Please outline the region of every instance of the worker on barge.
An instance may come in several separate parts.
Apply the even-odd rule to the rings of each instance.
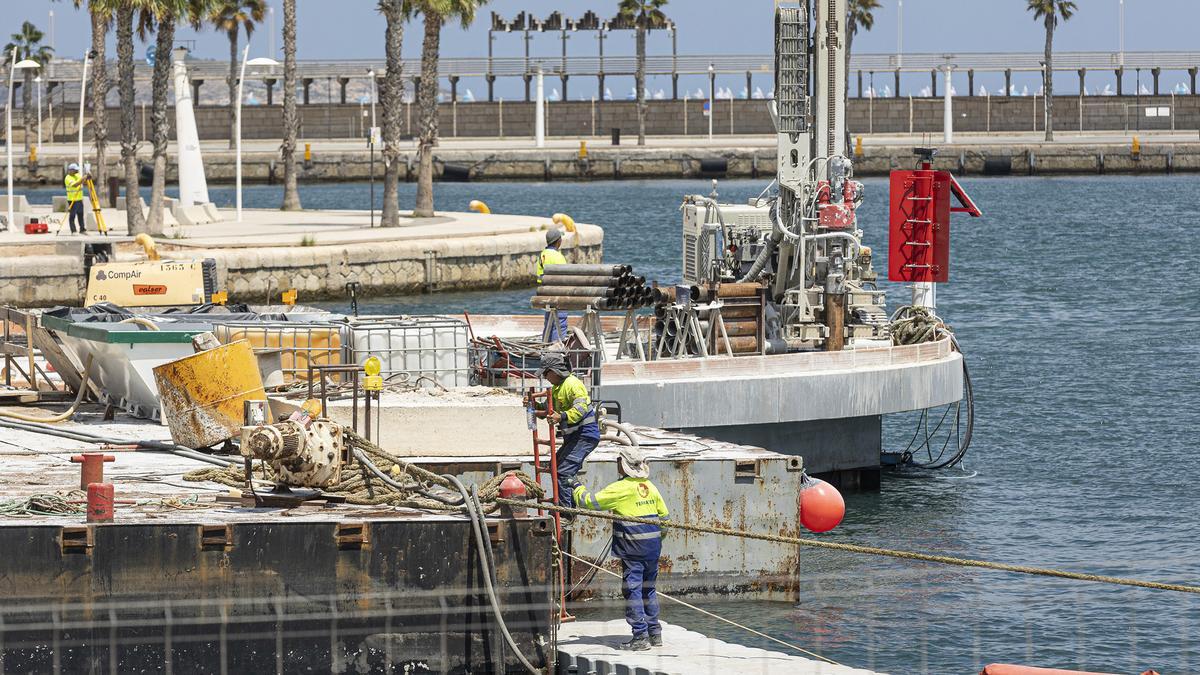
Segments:
[[[613,521],[612,554],[622,562],[622,593],[626,603],[626,619],[632,629],[633,639],[620,645],[622,650],[643,651],[663,644],[656,585],[661,547],[661,529],[658,525]],[[592,496],[582,484],[574,489],[574,499],[579,508],[613,512],[619,516],[656,520],[668,518],[668,511],[658,489],[649,479],[649,466],[641,451],[632,447],[621,447],[617,467],[621,478]]]
[[[546,415],[549,422],[558,426],[563,443],[557,452],[557,468],[559,503],[564,506],[573,507],[573,490],[578,484],[575,477],[581,469],[586,458],[598,445],[600,438],[596,409],[592,402],[586,385],[571,371],[564,354],[560,352],[545,352],[542,357],[541,374],[552,386],[553,411]]]
[[[547,231],[545,236],[546,246],[539,256],[536,268],[537,285],[543,284],[543,277],[548,266],[568,263],[565,257],[559,250],[562,239],[562,232],[555,228]],[[561,310],[547,311],[545,316],[544,333],[547,342],[553,342],[565,340],[567,335],[567,314]],[[557,322],[551,319],[557,313]]]

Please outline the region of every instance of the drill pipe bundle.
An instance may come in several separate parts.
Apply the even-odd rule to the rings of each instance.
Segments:
[[[592,276],[619,276],[631,272],[631,266],[625,265],[593,264],[555,264],[546,268],[546,273],[555,275]]]
[[[531,304],[535,308],[544,309],[551,306],[561,309],[582,309],[588,307],[605,310],[634,309],[653,305],[662,301],[664,296],[660,289],[648,287],[644,276],[633,275],[630,265],[586,265],[562,264],[548,266]]]

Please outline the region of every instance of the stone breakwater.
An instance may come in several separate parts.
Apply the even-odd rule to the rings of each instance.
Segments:
[[[297,289],[300,301],[346,297],[346,283],[358,281],[360,295],[408,294],[442,290],[490,289],[533,285],[535,260],[544,245],[544,231],[483,236],[291,246],[241,246],[213,247],[177,246],[163,240],[158,247],[164,258],[188,259],[211,258],[217,262],[217,289],[228,291],[230,302],[262,302],[270,296],[277,301],[281,290]],[[83,256],[57,253],[52,245],[0,245],[0,304],[40,308],[60,304],[78,305],[83,301],[87,283]],[[580,224],[577,237],[570,237],[565,252],[570,262],[599,263],[602,259],[603,232],[600,227]],[[144,259],[127,238],[115,238],[119,261]]]

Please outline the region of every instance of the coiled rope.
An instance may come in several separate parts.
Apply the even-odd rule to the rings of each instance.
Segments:
[[[656,525],[665,528],[811,547],[853,553],[938,563],[955,566],[979,568],[1016,573],[1185,593],[1200,594],[1200,586],[1166,583],[1111,576],[1082,573],[948,556],[825,541],[813,539],[751,532],[717,527],[694,525],[652,519],[621,516],[607,512],[586,510],[542,503],[536,507],[566,514],[588,516],[607,520],[641,524]],[[530,502],[497,497],[496,503],[513,506],[530,507]]]
[[[445,477],[394,456],[352,430],[346,429],[344,433],[345,442],[352,452],[353,461],[343,466],[340,481],[321,490],[326,494],[344,497],[347,503],[358,505],[382,505],[438,511],[469,512],[463,499],[457,496],[456,485]],[[540,498],[545,494],[543,488],[524,472],[512,471],[491,478],[479,487],[478,495],[488,514],[498,508],[495,500],[499,494],[499,486],[508,475],[516,476],[524,485],[527,493]],[[202,468],[185,473],[183,478],[188,481],[209,481],[237,488],[245,487],[247,478],[243,465],[232,465],[222,468]],[[275,476],[268,465],[256,464],[252,478],[261,481],[271,481]]]

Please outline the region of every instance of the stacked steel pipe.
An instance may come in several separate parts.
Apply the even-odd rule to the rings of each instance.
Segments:
[[[689,290],[692,305],[707,305],[717,300],[721,301],[720,314],[728,336],[730,349],[735,354],[754,354],[763,352],[763,327],[764,303],[763,286],[755,283],[723,283],[712,286],[692,286]],[[665,302],[656,307],[655,313],[657,318],[655,326],[656,341],[665,331],[666,335],[665,347],[669,345],[677,338],[674,325],[665,320],[669,312],[668,306],[675,303],[675,288],[663,289]],[[714,312],[708,307],[693,307],[702,331],[708,335],[710,318]],[[723,340],[714,331],[707,347],[710,354],[724,354]]]
[[[616,310],[646,307],[661,301],[664,297],[661,290],[647,286],[645,277],[634,275],[629,265],[589,264],[561,264],[546,267],[541,284],[531,302],[532,307],[538,309],[554,308],[568,310],[591,308],[599,310]]]

